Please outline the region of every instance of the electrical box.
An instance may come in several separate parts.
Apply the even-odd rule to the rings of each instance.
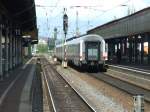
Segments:
[[[144,112],[144,95],[135,95],[137,96],[133,96],[134,102],[134,112]]]

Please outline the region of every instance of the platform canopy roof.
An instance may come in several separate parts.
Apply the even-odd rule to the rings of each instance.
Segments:
[[[107,23],[94,28],[87,31],[88,34],[93,34],[93,33],[103,36],[104,38],[105,39],[125,37],[128,37],[138,35],[136,36],[146,33],[150,33],[150,7],[148,7],[144,9],[132,14],[122,18],[115,20],[111,21]]]
[[[5,8],[5,13],[7,13],[7,14],[11,19],[12,20],[14,25],[18,25],[19,29],[20,27],[21,29],[25,35],[26,35],[30,34],[32,38],[32,39],[37,40],[37,28],[36,17],[35,4],[34,0],[0,0],[0,8],[1,6],[4,10]]]

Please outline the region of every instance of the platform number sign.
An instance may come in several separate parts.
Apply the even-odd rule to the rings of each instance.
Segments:
[[[68,18],[67,14],[64,14],[63,19],[63,29],[66,36],[68,29]]]

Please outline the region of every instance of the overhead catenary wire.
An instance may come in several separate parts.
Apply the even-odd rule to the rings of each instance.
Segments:
[[[94,18],[96,18],[103,15],[108,12],[116,8],[117,7],[121,6],[121,5],[129,2],[129,0],[126,1],[115,6],[111,8],[106,10],[102,9],[98,9],[103,6],[101,5],[76,5],[66,6],[68,9],[68,7],[71,8],[75,7],[78,8],[82,8],[95,11],[101,11],[101,14],[100,15],[96,15],[96,17]],[[49,10],[51,11],[51,14],[49,15],[52,15],[55,9],[59,7],[59,8],[63,7],[62,8],[66,7],[62,5],[63,6],[59,5],[59,1],[61,0],[58,0],[55,5],[37,5],[39,4],[35,5],[38,7],[49,8],[53,8]],[[54,17],[50,17],[53,19],[58,20],[55,18],[59,17],[59,15],[63,12],[62,11]],[[86,24],[81,26],[79,24],[80,29],[84,29],[82,28],[87,27],[87,22]],[[88,28],[92,27],[91,26],[89,21],[90,21],[92,20],[88,20]],[[54,29],[53,27],[52,29]],[[52,31],[53,33],[53,30]]]
[[[46,10],[46,15],[47,19],[46,20],[47,24],[46,22],[47,26],[46,24],[48,30],[47,33],[47,35],[50,35],[48,33],[50,33],[50,26],[49,22],[50,24],[49,20],[48,16],[49,16]],[[57,9],[58,4],[60,1],[61,0],[57,0],[56,4],[55,5],[54,7],[53,5],[51,11],[50,9],[51,15],[55,9],[56,7]],[[36,7],[40,7],[44,9],[45,11],[46,9],[47,8],[52,6],[48,6],[38,5],[36,3]]]
[[[128,0],[115,6],[111,8],[106,10],[95,9],[93,10],[97,11],[95,10],[103,12],[99,15],[94,18],[98,18],[98,17],[103,15],[112,10],[118,7],[123,5],[124,4],[129,2],[131,0]],[[81,27],[80,25],[80,29],[84,28],[85,26],[86,28],[86,25],[82,25]],[[83,8],[81,7],[83,6],[79,7],[77,8]],[[91,9],[93,8],[89,8],[87,9]],[[89,19],[89,21],[90,21],[90,20]]]

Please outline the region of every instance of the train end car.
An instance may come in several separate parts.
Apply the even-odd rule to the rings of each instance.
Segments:
[[[103,71],[107,71],[107,69],[105,65],[105,60],[107,60],[107,52],[105,46],[105,42],[103,38],[101,36],[93,34],[89,34],[91,35],[85,35],[77,37],[74,37],[67,40],[66,45],[66,54],[67,62],[77,66],[78,67],[84,71],[89,69],[92,68],[99,69],[97,70]],[[62,60],[63,54],[63,46],[64,45],[60,44],[56,46],[56,56],[58,59]]]

